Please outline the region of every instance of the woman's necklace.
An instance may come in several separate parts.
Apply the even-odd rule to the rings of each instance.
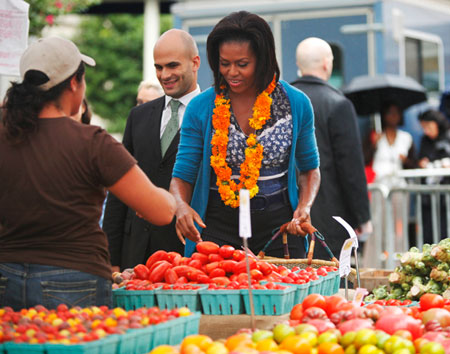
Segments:
[[[230,100],[225,98],[223,93],[216,95],[212,119],[213,126],[216,131],[211,140],[212,148],[212,155],[210,159],[211,164],[217,177],[216,183],[219,188],[219,193],[224,203],[234,208],[239,207],[239,192],[242,188],[249,189],[251,199],[258,193],[259,189],[257,185],[263,154],[263,146],[258,142],[255,134],[250,134],[246,140],[248,146],[245,150],[245,159],[240,168],[240,173],[239,184],[237,184],[231,179],[232,171],[226,161],[229,129],[230,121]],[[275,77],[267,88],[256,98],[253,108],[253,115],[249,120],[249,124],[255,131],[261,129],[265,124],[267,120],[271,118],[270,113],[272,100],[269,95],[271,94],[276,86]]]

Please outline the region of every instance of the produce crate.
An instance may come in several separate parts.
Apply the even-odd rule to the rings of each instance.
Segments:
[[[3,344],[5,352],[5,353],[12,354],[44,354],[45,352],[45,346],[42,344],[33,344],[23,343],[7,342]]]
[[[258,289],[252,290],[255,314],[256,315],[281,315],[290,312],[294,303],[294,297],[296,289],[290,286],[282,290],[262,290]],[[249,297],[249,292],[246,288],[241,291],[244,302],[246,314],[251,314],[251,311]]]
[[[370,292],[375,288],[381,285],[385,285],[389,286],[388,276],[392,273],[392,270],[367,269],[362,269],[360,272],[360,280],[361,288],[365,288]],[[355,287],[357,282],[355,278]]]
[[[185,326],[184,329],[184,333],[183,338],[188,336],[190,335],[197,334],[199,333],[199,329],[201,314],[200,312],[196,312],[189,316],[181,317],[184,321]]]
[[[229,290],[223,289],[215,290],[201,289],[199,293],[202,305],[203,313],[207,315],[233,315],[242,314],[244,309],[242,296],[240,290]]]
[[[42,353],[53,354],[99,354],[116,353],[119,343],[119,335],[112,335],[106,337],[99,340],[88,342],[83,343],[66,345],[64,344],[44,344],[45,351]]]
[[[145,307],[152,307],[156,306],[155,293],[157,289],[153,290],[126,290],[122,288],[112,290],[113,296],[113,307],[121,307],[128,311],[129,310],[134,310],[138,308]]]
[[[324,278],[321,276],[320,275],[318,280],[313,280],[309,282],[310,285],[308,289],[308,295],[311,294],[321,294],[322,292],[322,285]]]
[[[120,335],[120,337],[117,350],[117,354],[135,354],[136,352],[137,338],[140,334],[139,335],[139,330],[135,330],[131,329],[126,331],[123,335]]]
[[[158,307],[161,309],[170,309],[183,307],[187,307],[193,312],[197,311],[201,311],[201,302],[199,294],[199,291],[206,288],[206,286],[199,286],[199,289],[186,290],[162,289],[158,289],[154,291],[156,296]]]
[[[339,291],[340,279],[339,275],[339,271],[334,271],[336,272],[330,272],[324,277],[323,278],[322,283],[321,294],[324,295],[329,296],[335,294]]]
[[[126,332],[130,331],[134,332],[136,335],[135,340],[134,353],[146,353],[150,351],[151,350],[154,337],[155,333],[155,325],[151,325],[140,329],[135,329],[129,330]]]

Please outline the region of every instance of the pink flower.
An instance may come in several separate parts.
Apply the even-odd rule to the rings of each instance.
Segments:
[[[59,9],[61,9],[63,6],[62,2],[58,0],[56,2],[55,0],[54,6]]]
[[[45,19],[45,20],[49,25],[53,25],[54,21],[54,16],[52,15],[47,15]]]

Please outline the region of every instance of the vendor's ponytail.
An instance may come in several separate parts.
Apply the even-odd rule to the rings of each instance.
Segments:
[[[37,130],[39,113],[48,102],[57,102],[63,91],[69,87],[71,78],[75,76],[78,82],[81,82],[84,72],[84,64],[81,63],[77,71],[66,80],[46,91],[39,88],[40,85],[48,81],[48,77],[40,71],[30,70],[26,73],[22,83],[12,82],[10,87],[7,91],[3,105],[2,123],[5,127],[6,138],[12,143],[20,143],[29,135]]]

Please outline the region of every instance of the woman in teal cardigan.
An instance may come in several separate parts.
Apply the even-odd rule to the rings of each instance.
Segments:
[[[208,37],[207,44],[208,60],[214,75],[214,86],[193,99],[187,108],[182,122],[180,143],[170,188],[177,201],[176,230],[182,242],[187,238],[185,253],[188,257],[195,249],[195,243],[202,240],[231,245],[240,249],[241,243],[239,235],[239,190],[244,187],[250,191],[252,236],[249,240],[249,247],[255,253],[259,252],[271,237],[274,229],[289,221],[289,250],[291,257],[304,257],[303,241],[295,235],[305,235],[299,224],[310,219],[310,209],[320,185],[319,158],[314,132],[314,122],[312,106],[305,94],[283,81],[279,81],[279,68],[276,60],[273,36],[269,26],[260,16],[243,11],[228,15],[218,23]],[[281,239],[276,239],[265,254],[281,257],[283,253]]]

